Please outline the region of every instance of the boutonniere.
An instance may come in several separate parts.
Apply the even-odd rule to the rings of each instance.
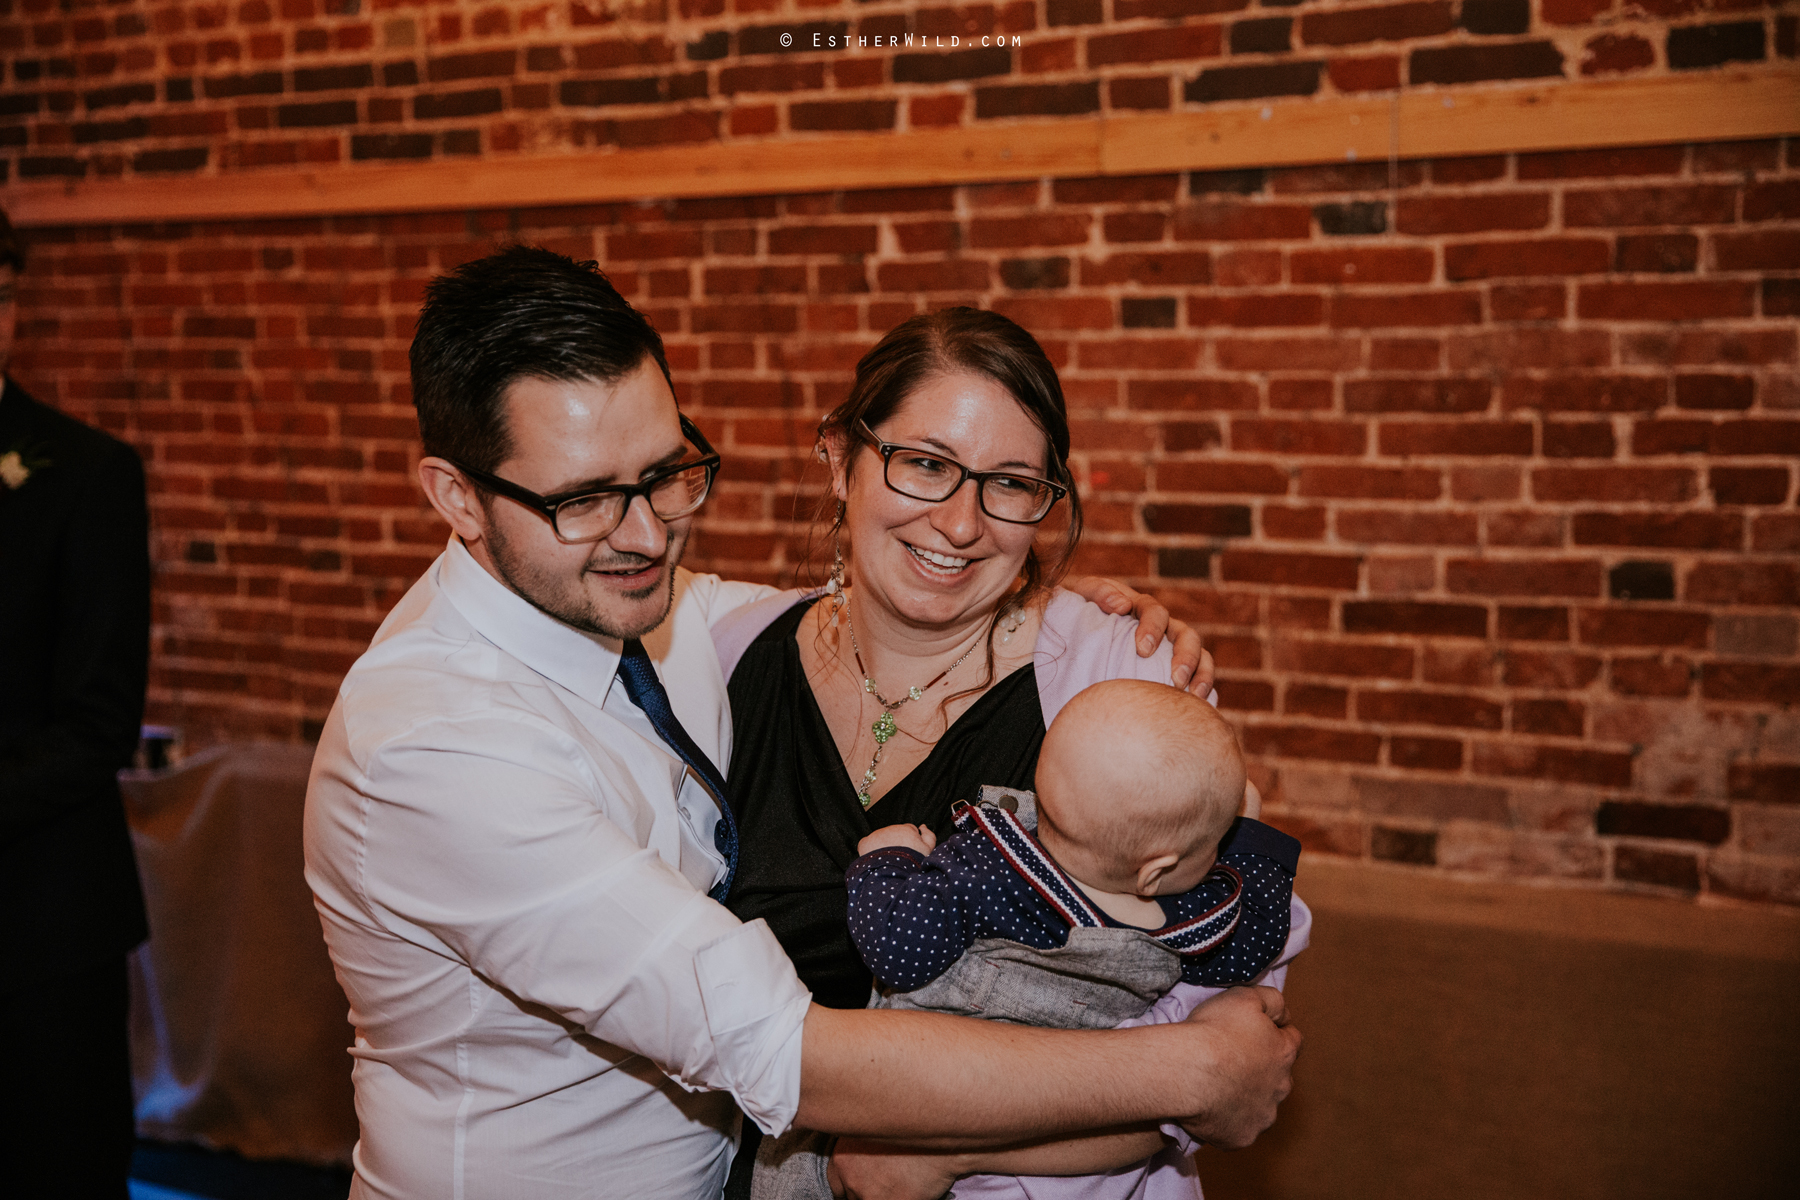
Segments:
[[[34,473],[50,466],[50,460],[39,455],[38,448],[28,448],[21,444],[0,455],[0,482],[9,490],[18,490],[29,480]]]

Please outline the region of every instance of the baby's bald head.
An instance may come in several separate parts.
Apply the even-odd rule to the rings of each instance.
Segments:
[[[1114,679],[1084,689],[1060,711],[1045,737],[1036,776],[1041,822],[1100,862],[1111,860],[1116,870],[1165,855],[1188,856],[1199,850],[1211,853],[1238,811],[1245,789],[1245,768],[1234,731],[1208,702],[1161,683]]]

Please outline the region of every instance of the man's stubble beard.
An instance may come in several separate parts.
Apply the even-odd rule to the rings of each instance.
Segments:
[[[560,586],[559,577],[532,564],[528,555],[515,553],[511,542],[491,516],[485,534],[490,558],[502,581],[517,594],[544,613],[583,632],[624,640],[639,638],[655,629],[666,619],[672,605],[675,579],[674,570],[684,553],[687,531],[669,530],[666,582],[619,594],[628,602],[650,598],[661,586],[665,599],[654,619],[640,627],[628,628],[611,623],[597,610],[591,595],[578,582],[572,589]],[[627,568],[652,561],[640,554],[615,555],[616,561],[606,561],[605,541],[594,543],[597,553],[584,562],[582,570]]]

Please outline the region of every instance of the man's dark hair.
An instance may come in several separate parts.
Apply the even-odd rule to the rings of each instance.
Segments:
[[[650,354],[667,377],[668,368],[661,338],[647,320],[625,300],[593,261],[579,263],[546,249],[515,245],[438,277],[429,285],[410,353],[412,390],[425,454],[446,458],[480,471],[491,471],[510,456],[511,444],[502,402],[513,381],[525,377],[610,382],[630,374]]]
[[[11,265],[17,274],[25,270],[25,254],[23,244],[5,212],[0,209],[0,265]]]

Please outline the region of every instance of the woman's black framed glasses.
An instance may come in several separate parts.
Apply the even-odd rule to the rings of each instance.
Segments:
[[[968,479],[976,480],[979,506],[986,515],[1000,521],[1017,524],[1036,524],[1043,521],[1057,502],[1067,494],[1068,488],[1042,478],[1010,472],[976,472],[938,451],[882,441],[865,422],[857,422],[884,462],[884,480],[890,489],[909,498],[939,503],[949,500]]]
[[[684,414],[679,417],[682,434],[704,457],[658,469],[633,484],[621,484],[545,496],[504,479],[447,459],[481,488],[529,507],[549,520],[558,539],[567,544],[594,542],[608,537],[622,523],[634,498],[644,496],[654,515],[665,522],[691,515],[705,502],[722,459],[697,428]]]

